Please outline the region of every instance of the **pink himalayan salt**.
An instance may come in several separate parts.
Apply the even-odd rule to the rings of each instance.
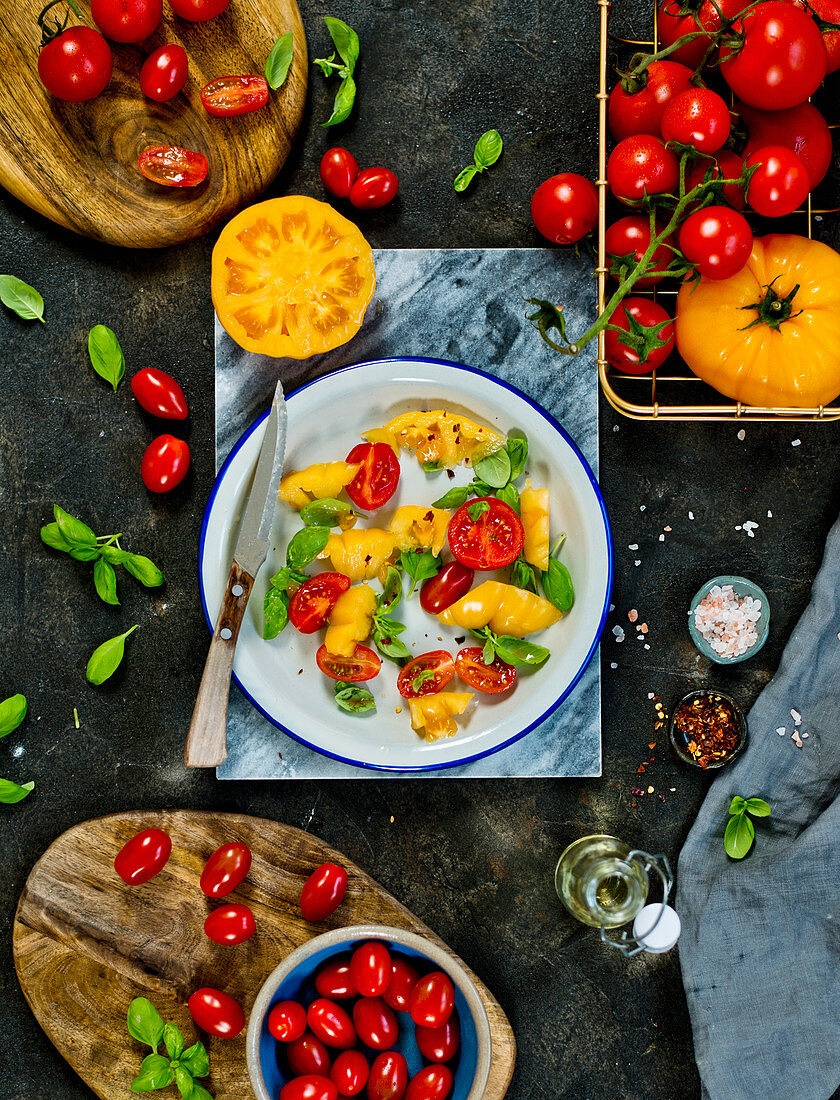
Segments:
[[[715,585],[697,606],[694,611],[695,626],[703,638],[718,655],[731,659],[744,655],[758,640],[757,623],[761,615],[762,603],[751,596],[738,597],[732,585]]]

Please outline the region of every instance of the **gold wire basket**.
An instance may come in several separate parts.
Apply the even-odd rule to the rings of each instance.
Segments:
[[[598,367],[601,386],[608,401],[619,413],[636,420],[698,421],[829,422],[840,418],[840,398],[828,405],[810,408],[758,407],[733,402],[718,393],[692,373],[675,350],[662,368],[645,375],[626,375],[610,367],[605,357],[605,334],[603,330],[598,335]],[[653,37],[647,42],[610,36],[608,28],[611,0],[597,0],[600,11],[600,67],[598,99],[599,123],[599,167],[597,184],[599,195],[599,217],[597,281],[599,315],[605,308],[608,272],[605,243],[607,191],[606,169],[608,136],[607,111],[610,84],[615,82],[609,71],[611,47],[658,48],[658,13],[656,1],[653,6]],[[801,233],[805,227],[811,239],[814,217],[837,211],[812,208],[810,194],[806,205],[790,217],[804,220],[805,225],[790,229]],[[633,292],[658,297],[675,298],[676,290],[654,288]]]

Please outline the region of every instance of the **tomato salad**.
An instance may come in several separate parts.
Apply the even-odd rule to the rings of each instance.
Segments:
[[[429,742],[458,733],[457,719],[476,697],[501,695],[514,689],[522,670],[540,668],[550,656],[549,650],[528,638],[559,621],[573,607],[574,587],[568,569],[558,558],[566,535],[551,544],[549,489],[533,485],[527,475],[528,443],[523,433],[514,429],[507,437],[468,418],[440,409],[406,413],[364,434],[343,460],[334,456],[286,474],[279,487],[279,500],[299,514],[302,524],[286,545],[286,564],[271,579],[264,603],[264,639],[274,639],[287,627],[319,638],[314,662],[332,682],[336,707],[351,715],[377,709],[371,686],[383,673],[383,660],[397,664],[396,686],[409,711],[412,728]],[[469,484],[455,484],[434,501],[392,505],[402,472],[400,455],[407,450],[427,473],[454,476],[456,466],[468,467],[473,475]],[[416,592],[429,621],[428,637],[442,625],[460,629],[457,653],[440,647],[414,656],[401,636],[407,628],[394,612]],[[322,563],[323,571],[309,574],[308,567]]]

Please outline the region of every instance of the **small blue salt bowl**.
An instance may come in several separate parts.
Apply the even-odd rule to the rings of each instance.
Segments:
[[[770,616],[770,606],[767,596],[757,584],[743,577],[726,575],[715,577],[705,583],[694,596],[689,607],[688,622],[689,633],[696,647],[701,654],[717,664],[726,665],[738,663],[752,657],[763,647],[769,634]],[[757,633],[757,640],[744,654],[734,657],[728,657],[717,653],[702,636],[695,624],[695,609],[715,585],[731,585],[737,597],[742,599],[748,596],[761,601],[761,614],[756,623]]]

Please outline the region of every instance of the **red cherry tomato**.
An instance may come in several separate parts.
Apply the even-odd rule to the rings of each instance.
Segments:
[[[806,6],[803,0],[798,0],[800,7],[812,9],[818,18],[830,23],[840,23],[840,0],[813,0]],[[827,73],[835,72],[840,66],[840,31],[825,29],[821,32],[827,55]]]
[[[329,1047],[348,1049],[356,1044],[356,1033],[350,1016],[341,1006],[325,998],[319,998],[312,1002],[307,1011],[307,1023],[313,1034]]]
[[[150,828],[135,835],[125,844],[115,858],[114,865],[116,871],[126,884],[134,886],[147,882],[161,871],[169,859],[172,848],[172,842],[168,834],[157,828]]]
[[[514,509],[500,499],[487,497],[467,502],[457,510],[448,525],[447,537],[453,554],[458,561],[472,569],[480,570],[501,568],[511,563],[521,552],[524,541],[524,532],[521,521]]]
[[[282,1087],[279,1096],[279,1100],[337,1100],[338,1092],[335,1084],[328,1078],[318,1075],[307,1075],[292,1080]]]
[[[210,1034],[220,1038],[234,1038],[241,1033],[245,1025],[245,1015],[239,1004],[226,993],[217,989],[205,987],[193,993],[188,1002],[190,1012],[197,1026]]]
[[[179,384],[168,374],[156,368],[148,367],[136,372],[131,381],[131,388],[137,401],[146,412],[163,419],[183,420],[188,416],[188,410],[185,396]]]
[[[295,592],[289,604],[288,612],[290,620],[297,630],[306,634],[314,633],[325,625],[330,613],[340,597],[350,586],[349,578],[337,572],[325,572],[316,575],[304,582]]]
[[[111,40],[122,43],[137,43],[149,37],[158,26],[162,13],[162,0],[91,0],[90,7],[92,17],[102,33]]]
[[[267,1024],[270,1034],[279,1041],[289,1043],[296,1041],[305,1033],[307,1018],[306,1009],[297,1001],[287,1000],[274,1005],[269,1014]]]
[[[253,913],[249,907],[241,904],[227,904],[212,911],[205,920],[204,928],[207,935],[213,942],[225,946],[232,946],[240,944],[251,938],[255,931],[256,927]]]
[[[777,217],[787,215],[799,207],[805,200],[810,190],[810,181],[804,164],[792,150],[782,146],[770,145],[757,150],[745,159],[745,167],[759,166],[750,178],[747,191],[748,204],[758,213],[767,217]]]
[[[341,958],[328,963],[319,970],[315,978],[315,986],[317,991],[321,996],[334,1000],[340,1000],[355,997],[358,993],[350,973],[350,958]]]
[[[300,905],[302,916],[308,921],[319,921],[333,913],[344,900],[348,878],[346,870],[337,864],[326,862],[314,870],[304,884],[301,892]]]
[[[665,147],[659,139],[648,135],[637,135],[623,139],[613,150],[609,158],[607,168],[607,178],[612,193],[623,202],[636,202],[646,196],[663,193],[675,193],[679,185],[679,164],[673,152]]]
[[[490,694],[499,694],[510,690],[516,683],[517,673],[514,667],[502,661],[497,655],[489,665],[483,661],[483,651],[481,647],[466,647],[458,653],[455,660],[455,667],[459,677],[469,686],[479,691]]]
[[[399,460],[393,449],[386,443],[361,443],[353,448],[346,458],[347,462],[352,464],[361,463],[360,468],[354,477],[345,488],[350,499],[361,509],[372,510],[383,506],[393,495],[398,485],[400,474]]]
[[[176,487],[184,478],[190,466],[190,451],[187,443],[168,434],[157,437],[147,448],[141,462],[141,476],[146,488],[155,493],[167,492]]]
[[[807,170],[812,191],[822,181],[828,170],[832,155],[832,142],[831,133],[823,116],[812,103],[803,103],[786,110],[768,112],[760,111],[738,102],[735,108],[742,116],[749,132],[749,136],[743,155],[748,156],[759,149],[771,145],[782,145],[792,150],[800,159]]]
[[[693,69],[697,68],[703,59],[711,42],[711,35],[720,29],[722,16],[727,19],[735,16],[746,6],[739,0],[702,0],[699,7],[686,5],[680,0],[666,0],[660,6],[658,14],[659,49],[675,44],[678,39],[701,30],[709,32],[708,36],[694,39],[680,46],[669,55],[670,59]]]
[[[398,193],[398,179],[394,172],[386,168],[380,167],[372,167],[359,172],[353,183],[349,193],[349,199],[353,206],[362,209],[371,209],[383,207],[392,201]]]
[[[618,220],[607,228],[605,236],[605,250],[612,263],[611,272],[617,277],[622,268],[631,268],[641,260],[651,242],[650,223],[649,217],[642,215],[632,215]],[[636,280],[635,287],[642,289],[651,287],[661,281],[670,262],[674,257],[674,253],[666,241],[655,250],[652,258],[655,264],[650,273]],[[657,234],[662,227],[657,225]]]
[[[331,194],[340,198],[348,198],[353,185],[360,173],[359,165],[351,153],[340,147],[335,147],[328,150],[323,156],[320,163],[320,174],[323,186]]]
[[[205,180],[210,164],[204,154],[174,146],[155,145],[144,148],[138,159],[138,167],[141,174],[151,181],[162,186],[177,187],[195,187]]]
[[[457,1014],[453,1014],[443,1026],[436,1028],[428,1028],[421,1025],[415,1026],[415,1038],[419,1051],[427,1060],[438,1063],[450,1061],[458,1051],[460,1042],[460,1028]]]
[[[672,98],[667,104],[661,120],[661,132],[663,140],[691,146],[701,152],[712,153],[721,148],[728,139],[731,127],[731,120],[728,105],[722,97],[709,89],[693,87]]]
[[[170,5],[175,14],[191,22],[203,22],[216,17],[227,8],[230,0],[170,0]]]
[[[415,986],[412,992],[409,1005],[410,1016],[414,1023],[429,1028],[440,1028],[449,1020],[455,1005],[455,991],[451,979],[443,971],[435,971],[421,978]]]
[[[455,665],[452,657],[447,651],[439,650],[419,655],[408,662],[399,673],[397,681],[398,691],[403,698],[409,699],[441,692],[455,676]]]
[[[392,979],[382,998],[388,1006],[398,1012],[407,1012],[409,1007],[410,995],[420,976],[415,967],[404,959],[397,957],[392,957]]]
[[[378,941],[370,941],[357,948],[353,953],[350,964],[352,979],[362,997],[380,997],[387,989],[392,979],[392,962],[390,953],[385,945]]]
[[[352,1097],[361,1093],[368,1081],[370,1070],[367,1060],[361,1052],[356,1050],[349,1050],[341,1053],[336,1059],[330,1072],[330,1078],[336,1086],[340,1097]]]
[[[381,659],[368,647],[357,644],[351,658],[329,653],[325,645],[321,645],[316,654],[316,661],[321,671],[332,679],[350,682],[364,682],[377,676],[381,668]]]
[[[721,179],[737,180],[741,177],[743,169],[743,159],[729,149],[722,149],[709,158],[700,158],[686,170],[685,179],[686,192],[691,190],[706,178],[707,173],[710,180]],[[743,188],[735,184],[728,184],[723,187],[723,197],[734,209],[742,210],[746,204]]]
[[[598,220],[598,195],[594,184],[583,176],[573,173],[561,173],[552,176],[539,185],[531,199],[531,216],[538,231],[546,238],[556,244],[567,245],[576,243],[593,230]]]
[[[331,1059],[326,1046],[310,1032],[305,1032],[300,1038],[291,1042],[287,1049],[287,1058],[291,1071],[297,1075],[313,1074],[317,1075],[328,1076],[331,1069]]]
[[[606,357],[612,366],[625,374],[642,374],[647,373],[660,366],[669,355],[674,345],[673,323],[663,326],[659,333],[659,337],[666,342],[664,346],[651,350],[646,359],[642,362],[639,351],[618,339],[618,334],[610,329],[606,330],[605,341]],[[643,326],[651,326],[669,320],[669,315],[659,304],[643,297],[628,297],[622,301],[610,317],[609,324],[616,325],[626,331],[630,330],[628,315]]]
[[[475,576],[474,571],[456,560],[444,566],[437,575],[428,579],[422,584],[420,592],[420,603],[422,608],[430,614],[438,614],[462,597],[470,590]]]
[[[367,1046],[378,1051],[388,1050],[395,1045],[399,1037],[399,1027],[395,1013],[380,997],[363,997],[353,1006],[353,1022],[359,1039]]]
[[[183,89],[188,73],[188,61],[186,52],[179,44],[164,44],[153,51],[145,60],[140,71],[140,89],[146,97],[158,102],[167,102]]]
[[[200,888],[209,897],[216,899],[225,897],[238,887],[247,876],[251,866],[252,856],[248,846],[240,842],[231,842],[220,847],[210,856],[206,863],[200,879]]]
[[[636,134],[659,136],[662,115],[669,101],[675,96],[689,88],[693,70],[672,60],[652,61],[647,70],[647,81],[639,90],[631,93],[625,92],[620,82],[611,91],[608,107],[609,126],[614,137],[619,141]]]
[[[112,75],[113,61],[110,48],[104,37],[97,31],[85,26],[72,27],[53,38],[41,50],[38,57],[38,71],[41,82],[52,95],[64,101],[83,102],[94,98],[100,94],[108,84]]]
[[[681,250],[690,262],[696,265],[701,275],[714,279],[726,279],[738,272],[744,267],[752,251],[753,235],[749,224],[743,215],[725,206],[709,206],[695,212],[688,217],[680,229],[679,244]]]
[[[249,74],[247,75],[229,75],[214,79],[205,85],[201,91],[201,101],[206,111],[213,117],[232,117],[255,111],[261,108],[268,102],[269,92],[267,81],[263,76]]]
[[[740,49],[727,45],[720,51],[720,73],[738,98],[751,106],[766,110],[779,110],[795,106],[803,102],[817,90],[826,73],[827,55],[819,29],[809,14],[786,0],[767,0],[746,13],[732,28],[736,32],[743,31],[744,39]]]
[[[427,1066],[412,1077],[405,1095],[405,1100],[446,1100],[450,1096],[453,1085],[453,1075],[446,1065]]]
[[[408,1083],[408,1071],[406,1059],[401,1053],[394,1051],[389,1051],[379,1055],[372,1064],[367,1087],[367,1100],[403,1100]]]

